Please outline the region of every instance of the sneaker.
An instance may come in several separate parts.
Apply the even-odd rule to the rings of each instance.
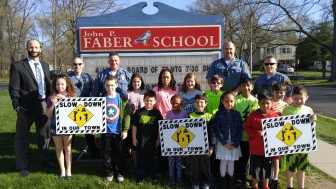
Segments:
[[[280,184],[279,180],[271,180],[269,185],[271,189],[279,189],[280,188]]]
[[[205,183],[202,185],[202,189],[209,189],[210,188],[208,184],[206,183]]]
[[[120,183],[124,181],[124,177],[122,175],[118,175],[117,178],[117,182]]]
[[[110,182],[113,181],[113,175],[111,176],[106,176],[105,180],[106,178],[106,181]]]
[[[26,177],[30,175],[29,171],[25,169],[22,169],[20,172],[20,176],[22,177]]]
[[[192,185],[192,189],[199,189],[199,185]]]
[[[136,182],[139,186],[140,185],[144,184],[144,180],[142,178],[141,180],[137,180]]]

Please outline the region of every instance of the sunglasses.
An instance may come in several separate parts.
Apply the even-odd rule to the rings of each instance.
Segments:
[[[272,66],[276,64],[277,63],[264,63],[265,66]]]
[[[74,66],[80,66],[84,63],[73,63]]]

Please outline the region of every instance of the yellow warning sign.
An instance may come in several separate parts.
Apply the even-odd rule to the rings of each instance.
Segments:
[[[195,137],[195,135],[183,126],[180,126],[178,130],[172,135],[172,139],[177,142],[180,146],[184,148],[189,145],[189,144]]]
[[[72,119],[75,123],[81,127],[87,123],[93,116],[93,114],[81,104],[80,104],[68,115],[70,119]]]
[[[289,123],[285,123],[287,124],[280,130],[280,132],[276,135],[278,139],[279,139],[283,142],[288,146],[291,147],[302,134],[302,132],[295,127]]]

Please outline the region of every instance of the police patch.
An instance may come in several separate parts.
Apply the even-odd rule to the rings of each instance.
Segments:
[[[289,86],[293,86],[292,85],[290,80],[286,80],[285,83],[285,85]]]

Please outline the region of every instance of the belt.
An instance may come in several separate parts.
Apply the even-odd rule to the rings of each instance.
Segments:
[[[46,98],[41,98],[43,99],[38,99],[39,102],[43,102],[46,101]]]

